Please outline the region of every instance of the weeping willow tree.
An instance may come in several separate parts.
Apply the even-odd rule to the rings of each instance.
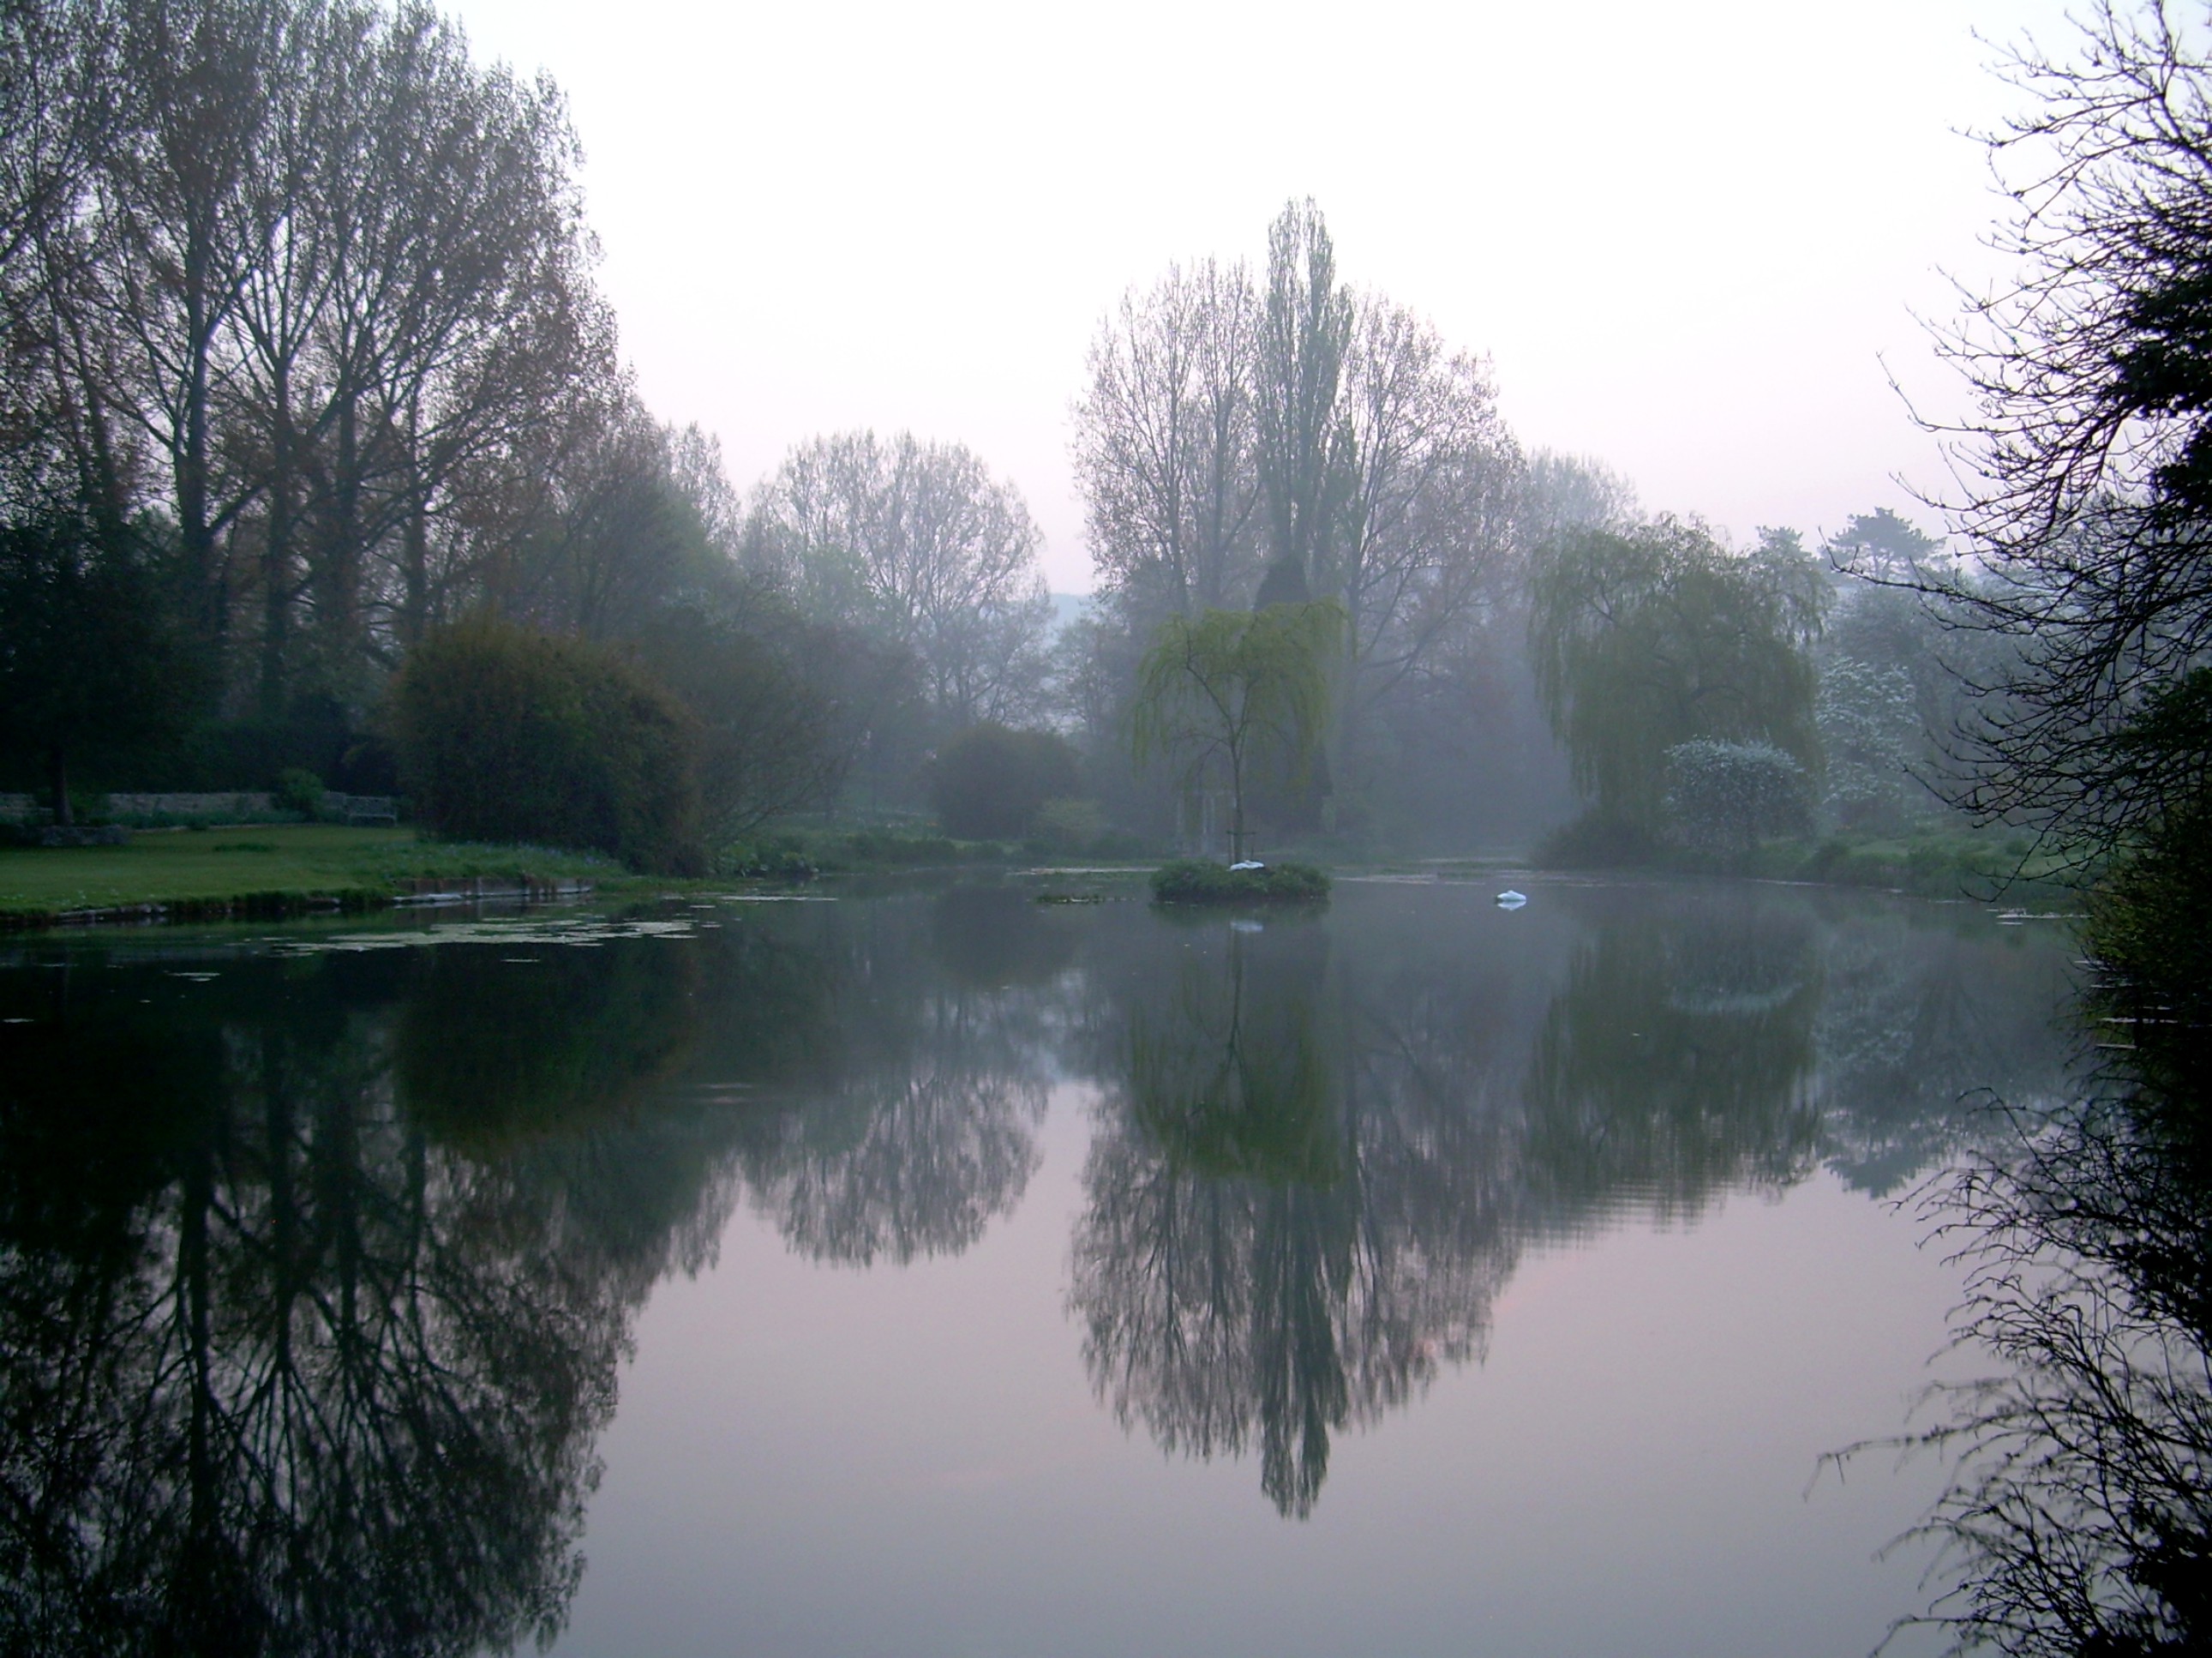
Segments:
[[[1231,858],[1243,860],[1248,836],[1245,793],[1255,764],[1273,763],[1302,783],[1325,741],[1331,667],[1340,647],[1345,613],[1335,600],[1272,605],[1253,613],[1208,610],[1194,618],[1170,616],[1139,666],[1133,727],[1137,762],[1165,754],[1182,764],[1183,787],[1194,791],[1219,777],[1230,791]]]
[[[1765,532],[1758,550],[1740,554],[1722,547],[1701,525],[1664,518],[1624,533],[1590,529],[1571,533],[1539,556],[1533,576],[1530,629],[1540,692],[1554,730],[1568,748],[1575,781],[1602,819],[1648,832],[1659,826],[1668,781],[1667,750],[1697,739],[1770,743],[1813,771],[1820,759],[1814,704],[1818,680],[1807,649],[1820,631],[1826,591],[1818,571],[1790,532]]]

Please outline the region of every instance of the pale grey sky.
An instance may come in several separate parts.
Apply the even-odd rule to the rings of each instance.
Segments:
[[[1091,581],[1066,442],[1088,340],[1118,293],[1180,257],[1261,254],[1266,224],[1287,197],[1313,195],[1328,216],[1345,275],[1428,313],[1455,343],[1492,357],[1505,416],[1526,443],[1598,455],[1632,479],[1648,507],[1700,514],[1742,539],[1765,522],[1820,532],[1878,503],[1912,509],[1889,477],[1937,483],[1936,456],[1885,381],[1883,363],[1931,406],[1956,401],[1912,314],[1955,311],[1942,270],[1976,278],[1992,268],[1978,242],[1998,210],[1981,149],[1958,131],[1992,124],[2019,99],[1987,73],[1994,40],[2067,36],[2057,0],[1859,0],[1858,3],[1364,4],[706,5],[674,0],[459,0],[478,52],[559,81],[589,156],[583,178],[627,351],[655,412],[718,432],[741,488],[814,432],[866,426],[964,441],[1022,488],[1045,532],[1053,585],[1081,591]]]

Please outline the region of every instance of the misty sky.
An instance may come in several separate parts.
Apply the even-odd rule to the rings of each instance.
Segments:
[[[459,0],[478,54],[552,74],[570,96],[606,288],[650,406],[718,432],[741,488],[814,432],[862,426],[965,441],[1022,488],[1044,530],[1053,586],[1083,591],[1091,581],[1066,444],[1087,343],[1117,294],[1180,257],[1263,254],[1265,225],[1287,197],[1313,195],[1328,216],[1345,276],[1426,312],[1454,343],[1491,356],[1505,416],[1525,443],[1599,455],[1632,479],[1648,508],[1699,513],[1742,539],[1766,522],[1820,532],[1878,503],[1917,511],[1889,479],[1940,485],[1939,461],[1885,380],[1883,362],[1927,408],[1954,407],[1957,394],[1912,315],[1956,312],[1943,271],[1985,278],[1991,259],[1978,243],[1997,210],[1982,148],[1963,135],[2020,105],[1986,68],[2024,30],[2067,39],[2057,0],[1925,0],[1853,4],[1066,5],[712,5],[673,0]]]

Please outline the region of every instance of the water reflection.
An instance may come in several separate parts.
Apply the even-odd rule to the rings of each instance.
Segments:
[[[1085,1362],[1124,1422],[1141,1421],[1164,1448],[1204,1456],[1258,1448],[1263,1490],[1284,1514],[1308,1514],[1325,1479],[1331,1434],[1407,1400],[1445,1362],[1473,1352],[1506,1266],[1505,1231],[1487,1210],[1485,1160],[1464,1154],[1441,1098],[1376,1082],[1358,1051],[1364,1033],[1331,982],[1327,936],[1317,923],[1290,922],[1252,934],[1222,926],[1186,940],[1179,972],[1164,976],[1133,962],[1109,978],[1107,1022],[1121,1026],[1121,1064],[1085,1173],[1090,1203],[1074,1242],[1072,1301],[1085,1323]]]
[[[1722,1192],[1741,1187],[1775,1189],[1802,1178],[1818,1159],[1824,1119],[1813,1088],[1814,1022],[1824,982],[1813,916],[1802,907],[1759,903],[1730,893],[1688,902],[1681,894],[1648,893],[1613,912],[1577,951],[1564,986],[1546,1014],[1526,1088],[1531,1119],[1527,1155],[1549,1202],[1571,1214],[1604,1214],[1626,1204],[1647,1205],[1662,1218],[1693,1216]]]
[[[1286,1516],[1310,1514],[1325,1481],[1331,1437],[1416,1398],[1441,1369],[1481,1352],[1496,1297],[1525,1250],[1640,1216],[1687,1220],[1729,1192],[1784,1189],[1828,1161],[1869,1186],[1890,1186],[1966,1133],[1966,1085],[1936,1094],[2007,1040],[2003,1076],[2056,1075],[2058,1057],[2040,1014],[2052,1004],[2051,957],[1926,907],[1891,911],[1874,923],[1900,992],[1827,1004],[1832,974],[1860,992],[1866,905],[1844,909],[1841,927],[1818,900],[1740,887],[1567,890],[1494,943],[1470,942],[1468,910],[1416,896],[1376,897],[1323,920],[1185,925],[1170,973],[1152,936],[1102,933],[1087,962],[1093,998],[1079,1058],[1103,1092],[1070,1290],[1094,1387],[1125,1424],[1141,1427],[1165,1450],[1199,1457],[1258,1452],[1262,1490]],[[1917,1081],[1899,1105],[1898,1070]]]
[[[405,1104],[386,1017],[405,986],[383,967],[298,973],[264,961],[234,966],[189,997],[156,967],[55,972],[44,1016],[7,1030],[0,1120],[0,1395],[5,1400],[4,1626],[11,1650],[250,1652],[327,1649],[455,1653],[556,1629],[576,1579],[584,1501],[596,1476],[591,1436],[610,1415],[629,1310],[665,1261],[627,1259],[522,1163],[483,1161],[441,1141]]]
[[[0,1649],[46,1652],[475,1651],[556,1633],[580,1576],[582,1519],[636,1314],[657,1281],[709,1262],[733,1204],[748,1194],[805,1252],[857,1261],[962,1248],[1017,1199],[1035,1164],[1048,1009],[1018,974],[946,971],[944,906],[921,902],[648,938],[562,940],[541,934],[433,948],[270,955],[244,949],[58,950],[0,973]]]
[[[866,906],[849,925],[844,914],[826,915],[812,942],[830,1006],[799,1085],[756,1112],[744,1134],[743,1164],[749,1186],[793,1246],[817,1259],[863,1265],[959,1253],[1018,1203],[1039,1161],[1035,1131],[1045,1108],[1058,1011],[1066,997],[1054,989],[1072,954],[1072,939],[1015,890],[958,887],[927,899],[887,900]]]
[[[1243,925],[1162,917],[1137,904],[1041,909],[1018,890],[968,886],[823,905],[734,908],[647,936],[479,929],[463,944],[319,954],[201,942],[46,948],[0,962],[0,1647],[44,1651],[471,1651],[556,1631],[580,1571],[579,1541],[621,1358],[655,1283],[709,1264],[733,1210],[747,1204],[805,1258],[879,1271],[972,1248],[1029,1189],[1052,1084],[1081,1078],[1095,1101],[1068,1285],[1084,1366],[1109,1409],[1176,1454],[1254,1457],[1266,1499],[1296,1517],[1319,1501],[1335,1437],[1407,1405],[1443,1370],[1483,1352],[1498,1297],[1527,1252],[1633,1216],[1684,1220],[1734,1190],[1779,1188],[1826,1164],[1883,1190],[1965,1139],[1957,1093],[1999,1074],[2029,1092],[2057,1058],[2039,1031],[2051,955],[1942,912],[1740,889],[1556,891],[1511,917],[1448,888],[1348,888],[1328,915]]]
[[[2154,1655],[2203,1651],[2212,1633],[2212,988],[2203,970],[2207,891],[2197,871],[2179,911],[2119,927],[2114,905],[2092,941],[2102,948],[2101,977],[2084,1001],[2084,1028],[2094,1040],[2085,1088],[2059,1103],[2008,1103],[2001,1114],[2014,1137],[1935,1187],[1929,1209],[1971,1271],[1957,1328],[1961,1343],[1998,1362],[1996,1373],[1935,1392],[1935,1421],[1917,1438],[1953,1460],[1953,1481],[1920,1531],[1942,1545],[1955,1585],[1927,1617],[1966,1646],[2025,1655]]]

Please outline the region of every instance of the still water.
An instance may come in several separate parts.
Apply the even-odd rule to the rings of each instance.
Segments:
[[[0,952],[0,1625],[9,1650],[470,1652],[546,1640],[562,1655],[1863,1654],[1929,1598],[1926,1550],[1881,1551],[1937,1496],[1940,1466],[1878,1455],[1823,1471],[1822,1453],[1905,1428],[1960,1282],[1901,1197],[2000,1128],[1985,1100],[2031,1105],[2063,1090],[2070,945],[2060,923],[2005,923],[1984,910],[1770,886],[1535,884],[1517,913],[1453,883],[1347,882],[1318,916],[1177,917],[1133,902],[1050,907],[999,885],[359,929],[38,941]]]

